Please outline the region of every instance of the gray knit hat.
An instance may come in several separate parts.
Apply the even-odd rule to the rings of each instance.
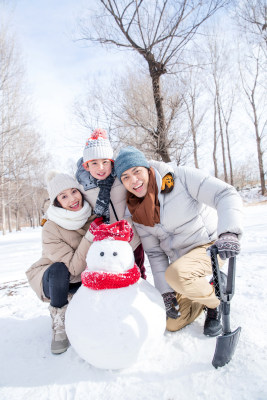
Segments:
[[[96,159],[108,159],[113,160],[113,150],[110,143],[107,133],[104,129],[96,129],[87,140],[86,143],[83,153],[83,163],[85,163],[91,160]]]
[[[119,154],[115,161],[114,166],[116,174],[119,180],[121,181],[121,176],[123,172],[129,169],[134,167],[138,167],[142,166],[143,167],[150,168],[150,166],[144,154],[136,148],[132,146],[128,146],[120,150]]]
[[[47,191],[48,191],[51,204],[53,204],[54,201],[58,194],[67,189],[76,188],[81,191],[81,187],[77,181],[74,178],[67,174],[54,170],[51,170],[47,172],[46,177]]]

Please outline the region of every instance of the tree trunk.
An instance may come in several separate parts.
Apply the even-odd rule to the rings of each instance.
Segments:
[[[194,127],[192,130],[193,140],[193,144],[194,150],[193,148],[194,154],[194,163],[196,168],[199,168],[198,159],[197,149],[196,134]]]
[[[8,227],[10,234],[12,231],[12,224],[11,217],[12,219],[11,212],[11,207],[9,203],[8,208]]]
[[[190,123],[191,132],[192,136],[193,146],[194,164],[196,168],[199,168],[198,159],[198,153],[197,138],[196,140],[197,134],[197,127],[195,111],[195,101],[196,103],[195,95],[190,95],[190,103],[191,104],[189,105],[186,99],[184,99],[185,105],[186,103],[187,112]],[[192,107],[190,111],[190,106]]]
[[[216,99],[214,99],[214,131],[213,148],[213,156],[214,170],[214,174],[217,179],[218,176],[218,170],[216,154],[217,148],[217,123],[216,125],[217,114]]]
[[[157,140],[157,149],[156,151],[160,156],[164,162],[170,162],[171,160],[168,152],[168,148],[166,138],[166,128],[165,117],[163,107],[163,99],[161,95],[160,80],[161,73],[157,71],[155,66],[153,62],[149,62],[149,67],[150,75],[152,80],[153,96],[156,110],[157,118],[157,129],[154,136]]]
[[[220,131],[221,142],[222,154],[223,161],[224,177],[225,182],[228,182],[228,177],[226,163],[225,151],[224,140],[223,129],[222,124],[221,111],[219,101],[219,97],[220,96],[216,95],[217,101],[218,115]]]
[[[226,123],[226,128],[225,133],[226,131],[227,148],[228,158],[229,163],[230,177],[230,182],[232,186],[234,185],[233,170],[232,165],[231,154],[230,145],[229,134],[228,127],[228,123]]]
[[[20,211],[19,207],[17,207],[16,218],[16,231],[21,231],[20,220]]]
[[[2,207],[2,234],[5,235],[6,233],[6,220],[5,207],[5,203],[3,198],[2,201],[2,205],[1,203]],[[2,195],[3,197],[3,194]]]
[[[11,234],[12,230],[12,224],[11,217],[12,219],[11,213],[10,196],[11,189],[10,191],[11,184],[9,180],[8,182],[7,189],[7,221],[8,229]]]
[[[261,187],[261,194],[264,195],[266,191],[265,178],[263,162],[263,152],[261,148],[261,138],[259,133],[258,120],[257,113],[254,100],[254,98],[252,95],[252,100],[251,102],[253,110],[254,122],[256,138],[257,147],[258,161],[260,177]]]

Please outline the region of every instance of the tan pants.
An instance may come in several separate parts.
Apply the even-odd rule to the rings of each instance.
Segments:
[[[168,318],[167,321],[166,325],[166,329],[169,331],[177,331],[181,329],[192,322],[200,315],[203,310],[203,305],[199,303],[195,303],[180,294],[177,294],[177,299],[179,306],[179,310],[181,314],[177,319]]]
[[[188,253],[171,264],[166,271],[165,276],[166,280],[171,287],[176,291],[178,303],[180,307],[181,316],[175,320],[170,318],[167,321],[167,330],[174,331],[179,330],[196,319],[200,315],[205,305],[209,308],[216,308],[220,302],[218,298],[216,297],[213,286],[211,286],[205,276],[212,274],[211,261],[210,257],[206,253],[206,249],[212,244],[208,244],[195,248]],[[224,261],[218,257],[219,266],[223,266]]]

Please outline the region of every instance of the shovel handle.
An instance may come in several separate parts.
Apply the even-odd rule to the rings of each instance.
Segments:
[[[213,274],[214,287],[215,291],[215,295],[221,300],[225,302],[229,302],[234,295],[235,285],[236,258],[237,257],[232,257],[228,259],[227,283],[225,292],[223,291],[220,272],[218,260],[218,249],[214,244],[210,249],[211,258],[211,262]]]

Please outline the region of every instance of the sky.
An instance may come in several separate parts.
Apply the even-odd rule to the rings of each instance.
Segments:
[[[84,94],[84,88],[88,81],[111,79],[118,67],[118,63],[122,56],[121,52],[111,53],[99,46],[93,47],[86,46],[84,42],[74,40],[77,33],[77,25],[78,17],[84,14],[84,9],[88,9],[94,0],[40,0],[36,1],[28,0],[15,0],[13,4],[13,28],[22,56],[26,72],[26,77],[32,97],[33,112],[36,116],[36,126],[45,139],[48,151],[54,154],[63,167],[68,163],[68,159],[76,160],[81,156],[87,135],[82,128],[78,125],[73,112],[74,101]]]
[[[78,17],[84,16],[84,12],[94,4],[96,0],[5,0],[1,0],[9,5],[13,15],[13,27],[23,59],[32,100],[33,108],[32,113],[35,118],[37,130],[45,140],[46,146],[46,151],[54,157],[52,166],[61,169],[67,168],[67,172],[74,172],[76,161],[81,157],[85,142],[90,133],[80,126],[74,113],[74,102],[84,96],[88,84],[109,82],[117,74],[118,69],[122,70],[127,67],[127,61],[130,53],[108,49],[97,45],[88,45],[83,41],[74,40],[78,33],[77,28]],[[254,153],[256,154],[253,126],[249,123],[249,130],[252,132],[248,140]],[[247,146],[243,146],[238,151],[238,158],[247,159]],[[235,126],[238,131],[244,130],[243,123],[243,112],[242,117],[238,114],[238,121]],[[204,154],[201,158],[206,157],[206,147],[202,145]],[[202,163],[202,169],[206,163]]]

